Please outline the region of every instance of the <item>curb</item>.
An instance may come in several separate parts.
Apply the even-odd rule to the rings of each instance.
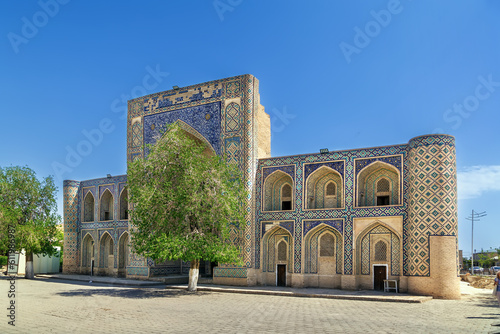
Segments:
[[[421,303],[432,300],[433,298],[429,296],[401,297],[396,296],[392,297],[366,296],[344,295],[318,294],[306,293],[302,293],[283,291],[255,290],[226,288],[208,287],[198,287],[196,291],[199,291],[229,293],[250,294],[261,295],[284,296],[291,297],[314,298],[339,299],[346,300],[369,301],[387,302],[410,303]],[[186,290],[188,286],[180,286],[170,285],[165,287],[165,289],[179,289]]]
[[[155,286],[161,286],[166,284],[162,282],[144,281],[137,281],[129,280],[124,282],[122,281],[109,281],[100,279],[96,276],[93,276],[91,279],[87,278],[67,277],[55,276],[43,274],[34,275],[37,277],[54,279],[75,281],[88,282],[91,280],[94,283],[109,284],[115,286],[132,286],[136,287]]]

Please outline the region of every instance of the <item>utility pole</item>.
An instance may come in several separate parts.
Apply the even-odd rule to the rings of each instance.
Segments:
[[[487,215],[485,211],[480,213],[478,213],[473,210],[472,209],[472,214],[468,217],[466,219],[471,221],[472,223],[471,243],[471,275],[475,274],[474,273],[473,269],[474,265],[474,258],[473,239],[473,233],[474,221],[480,221],[480,219],[478,219]]]

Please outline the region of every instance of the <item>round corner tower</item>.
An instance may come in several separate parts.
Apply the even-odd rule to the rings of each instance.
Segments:
[[[447,299],[460,299],[457,258],[458,236],[457,201],[457,187],[455,141],[454,136],[444,135],[426,135],[410,139],[408,149],[409,182],[408,205],[408,232],[407,261],[408,289],[410,293],[424,294]]]
[[[63,273],[74,273],[79,272],[79,255],[78,240],[79,218],[79,206],[78,195],[80,183],[79,181],[64,180],[63,185],[64,203],[63,201],[64,211],[64,220],[63,224],[64,230],[64,241],[63,264]]]

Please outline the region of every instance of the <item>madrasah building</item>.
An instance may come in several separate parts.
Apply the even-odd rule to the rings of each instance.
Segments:
[[[240,285],[269,285],[347,289],[382,289],[384,280],[397,280],[401,292],[453,299],[460,298],[458,271],[458,238],[455,143],[454,137],[447,135],[427,135],[414,138],[407,143],[387,146],[276,157],[270,155],[271,121],[260,102],[258,79],[251,75],[242,75],[147,95],[128,101],[127,134],[127,161],[144,157],[145,145],[153,144],[164,125],[176,122],[192,137],[204,143],[212,154],[225,155],[230,163],[237,164],[243,173],[249,195],[245,229],[232,231],[233,242],[240,244],[245,265],[240,267],[206,262],[200,265],[200,272],[211,276],[215,284]],[[188,274],[189,263],[174,261],[157,262],[134,254],[130,244],[128,210],[127,175],[111,176],[83,181],[64,180],[64,247],[63,272],[88,274],[93,267],[94,274],[146,279],[157,276]]]

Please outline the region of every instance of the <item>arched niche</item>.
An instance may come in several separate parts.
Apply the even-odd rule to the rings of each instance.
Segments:
[[[112,237],[106,230],[101,237],[100,243],[100,247],[99,256],[100,254],[99,266],[100,268],[104,268],[113,267],[115,263],[109,263],[109,257],[110,255],[114,255],[114,242]]]
[[[343,183],[341,175],[336,171],[331,168],[326,166],[322,166],[309,175],[306,181],[306,187],[305,204],[307,209],[318,209],[339,208],[343,206]]]
[[[129,232],[125,232],[120,236],[118,244],[118,263],[119,275],[121,276],[125,276],[125,272],[127,265],[128,267],[129,247]]]
[[[330,275],[343,273],[343,237],[337,230],[326,224],[322,223],[309,231],[304,238],[304,252],[305,256],[304,271],[307,274],[325,274]]]
[[[85,267],[90,268],[91,264],[91,261],[94,257],[94,239],[90,233],[87,233],[82,240],[81,253],[82,262],[81,263],[82,267]]]
[[[402,244],[400,235],[390,227],[380,222],[376,221],[364,228],[357,238],[356,243],[356,273],[359,275],[372,275],[372,266],[377,264],[382,265],[387,265],[388,269],[388,275],[397,276],[401,275],[402,252],[401,247]]]
[[[375,206],[400,205],[400,185],[401,183],[399,171],[393,166],[380,161],[376,161],[362,169],[357,178],[357,206]]]
[[[264,181],[263,202],[264,211],[270,211],[293,210],[294,201],[293,197],[294,191],[293,193],[294,185],[291,176],[283,171],[278,170],[268,175]]]
[[[128,206],[128,191],[127,187],[124,187],[120,195],[119,204],[119,219],[122,220],[127,220],[129,219],[128,215],[129,211]]]
[[[293,239],[289,231],[279,226],[275,226],[264,234],[262,241],[262,266],[263,272],[275,272],[276,266],[278,264],[287,264],[288,272],[292,272],[293,264],[293,247],[292,249]],[[283,248],[286,244],[286,253]],[[285,260],[282,256],[285,255]]]
[[[83,207],[83,222],[93,222],[94,220],[95,204],[95,200],[93,195],[91,191],[88,191],[86,195],[85,195]]]
[[[100,200],[100,220],[103,221],[108,221],[113,220],[114,208],[114,198],[109,189],[106,189],[103,193]]]

